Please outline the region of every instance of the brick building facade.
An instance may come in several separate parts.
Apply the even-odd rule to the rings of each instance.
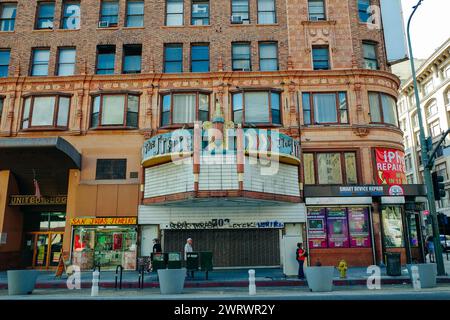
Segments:
[[[40,9],[38,1],[0,1],[3,17],[9,24],[0,31],[1,49],[8,56],[7,75],[0,79],[0,231],[3,240],[0,245],[0,265],[5,268],[21,265],[46,268],[54,266],[61,250],[68,253],[73,262],[88,268],[97,262],[110,268],[119,263],[135,269],[137,256],[146,256],[151,250],[151,238],[162,238],[164,251],[182,251],[186,235],[199,240],[196,250],[213,250],[218,266],[291,265],[295,242],[308,242],[312,264],[318,259],[324,264],[334,264],[343,257],[352,265],[367,265],[381,262],[386,251],[402,252],[404,262],[407,256],[419,256],[407,244],[403,233],[389,245],[386,239],[395,236],[385,230],[391,223],[406,224],[405,201],[414,202],[420,186],[405,187],[400,197],[391,197],[386,186],[374,193],[367,191],[344,196],[334,189],[340,186],[373,186],[379,184],[375,153],[392,150],[403,153],[402,134],[390,99],[396,98],[400,80],[389,72],[382,31],[363,21],[366,1],[325,0],[323,9],[315,7],[322,1],[293,0],[245,1],[101,1],[93,0],[48,2]],[[262,189],[247,181],[263,181],[245,165],[221,169],[220,177],[203,176],[202,165],[175,169],[164,152],[155,153],[146,161],[142,157],[144,143],[160,138],[180,128],[194,130],[193,122],[174,121],[174,104],[180,103],[193,112],[182,116],[186,119],[204,121],[203,128],[234,129],[280,130],[291,145],[300,144],[301,153],[281,154],[279,164],[287,174],[262,183]],[[65,204],[13,205],[11,196],[36,194],[35,179],[44,197],[67,195]],[[195,44],[208,44],[208,72],[191,72]],[[67,12],[77,15],[81,16],[79,27],[67,30]],[[343,227],[346,231],[334,238],[328,230],[334,225],[331,212],[337,211],[336,228]],[[124,75],[128,63],[140,55],[140,69]],[[45,122],[38,108],[50,108],[55,120]],[[67,63],[61,52],[65,47],[75,52],[75,59]],[[253,115],[252,105],[265,105],[269,113]],[[16,4],[14,28],[5,7]],[[189,196],[176,197],[179,183],[185,183]],[[261,52],[265,43],[273,44],[276,54],[267,58],[268,51]],[[74,70],[72,75],[58,76],[65,63]],[[180,170],[180,180],[170,183],[163,179]],[[249,19],[232,21],[238,7]],[[211,220],[217,224],[196,229],[191,225]],[[305,153],[314,174],[305,177]],[[128,45],[140,45],[139,50],[127,57]],[[181,69],[175,73],[164,72],[169,63]],[[244,110],[246,122],[239,124],[239,110]],[[312,229],[314,222],[322,222],[322,231]],[[189,152],[194,156],[203,149],[197,145]],[[182,25],[169,26],[167,21],[181,21]],[[122,116],[110,111],[113,106],[123,112]],[[294,175],[296,193],[289,189]],[[359,231],[353,226],[359,218],[362,224]],[[267,62],[276,70],[262,70]],[[107,68],[110,74],[98,74],[101,68]],[[176,52],[182,59],[169,61]],[[154,179],[161,179],[161,185],[151,185]],[[279,185],[279,190],[269,189],[271,183]],[[238,71],[236,67],[243,65],[250,70]],[[170,122],[165,123],[164,112],[168,112]],[[250,121],[261,116],[269,121]],[[139,26],[128,27],[135,18]],[[46,76],[38,76],[44,65]],[[324,215],[314,219],[317,209]],[[382,116],[374,120],[375,109]],[[214,178],[223,182],[215,187]],[[216,223],[227,220],[227,227]],[[234,243],[239,236],[247,240]],[[322,162],[320,154],[328,154]]]

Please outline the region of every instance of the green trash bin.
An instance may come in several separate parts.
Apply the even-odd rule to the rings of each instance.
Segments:
[[[208,272],[213,270],[213,263],[212,259],[213,257],[212,252],[200,252],[200,270],[206,272],[206,278],[208,281]]]
[[[201,255],[197,252],[190,252],[186,253],[186,268],[189,273],[191,273],[192,278],[194,276],[194,272],[199,270],[200,264],[200,260],[199,262],[200,256]]]
[[[399,253],[387,252],[389,253],[385,253],[386,259],[386,267],[387,275],[390,276],[401,276],[401,254]]]
[[[170,269],[180,269],[182,265],[181,254],[180,252],[169,252],[168,255],[167,264],[167,268]]]
[[[157,272],[158,269],[166,269],[167,261],[167,257],[166,259],[167,254],[163,253],[152,253],[151,259],[152,261],[152,271]]]

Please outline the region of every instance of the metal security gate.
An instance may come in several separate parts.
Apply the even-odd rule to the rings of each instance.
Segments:
[[[186,241],[189,237],[193,239],[193,247],[194,251],[213,251],[213,263],[215,267],[266,266],[280,266],[280,252],[279,229],[241,229],[239,230],[164,230],[164,252],[172,251],[183,252]]]

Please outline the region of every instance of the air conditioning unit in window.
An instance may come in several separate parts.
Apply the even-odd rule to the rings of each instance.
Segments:
[[[237,15],[233,15],[232,17],[231,15],[231,23],[236,24],[242,24],[243,22],[242,16]]]
[[[194,21],[194,25],[199,26],[203,25],[203,20],[199,19]]]
[[[100,28],[108,28],[109,26],[109,21],[99,21],[98,26]]]
[[[312,21],[317,21],[320,19],[316,16],[310,16],[309,20]]]

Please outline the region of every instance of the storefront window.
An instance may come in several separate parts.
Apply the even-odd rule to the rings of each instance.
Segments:
[[[100,227],[74,227],[73,250],[73,257],[72,264],[79,265],[82,270],[86,269],[90,269],[99,264],[102,268],[113,269],[118,265],[122,265],[125,270],[136,270],[137,246],[136,247],[137,231],[135,227],[102,226]]]
[[[387,206],[382,209],[382,222],[384,237],[383,235],[384,246],[387,248],[397,248],[404,247],[403,230],[403,226],[401,212],[401,208],[398,206]]]
[[[411,214],[408,219],[409,219],[409,230],[410,246],[413,247],[419,247],[418,229],[417,228],[416,216],[413,214]]]
[[[368,207],[355,208],[352,207],[348,208],[308,208],[308,228],[309,248],[371,248],[370,234],[369,211]]]

